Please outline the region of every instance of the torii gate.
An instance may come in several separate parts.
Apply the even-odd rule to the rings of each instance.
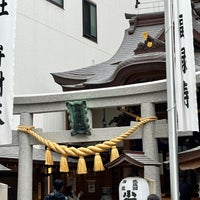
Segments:
[[[20,115],[20,125],[25,126],[33,126],[33,114],[42,113],[66,111],[66,101],[83,99],[87,102],[89,123],[91,128],[91,136],[85,137],[81,135],[76,135],[72,137],[69,130],[65,130],[47,133],[38,131],[41,136],[57,143],[69,142],[83,142],[104,141],[118,136],[129,129],[129,127],[92,128],[92,114],[91,109],[100,108],[136,105],[141,105],[141,117],[155,116],[155,109],[154,104],[157,103],[166,102],[167,97],[166,90],[166,80],[123,86],[98,89],[87,90],[63,93],[32,96],[15,97],[14,102],[14,114]],[[32,200],[32,168],[33,164],[32,157],[32,145],[40,144],[37,140],[31,137],[27,134],[23,132],[13,131],[13,141],[12,145],[19,145],[18,183],[18,189],[17,200]],[[134,134],[130,135],[127,139],[137,139],[141,138],[143,142],[143,150],[146,156],[158,161],[158,152],[156,138],[168,138],[168,132],[166,120],[158,120],[158,121],[145,124],[143,128],[138,129]],[[156,194],[161,195],[159,168],[154,166],[144,166],[144,177],[146,178],[155,180],[156,185]],[[180,136],[192,135],[190,133],[180,133]]]

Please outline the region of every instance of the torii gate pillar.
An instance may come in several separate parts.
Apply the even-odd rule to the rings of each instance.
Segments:
[[[18,173],[18,184],[17,199],[20,200],[28,200],[26,199],[32,200],[32,185],[33,167],[33,163],[32,159],[33,155],[33,150],[31,145],[30,144],[29,139],[29,135],[25,133],[21,132],[19,132],[19,154]],[[33,125],[33,115],[29,113],[22,113],[20,117],[20,125],[24,125],[26,126]]]
[[[143,150],[146,156],[147,156],[157,161],[159,160],[158,151],[157,141],[154,135],[154,123],[156,122],[151,122],[146,124],[145,124],[143,128],[142,140],[143,142]],[[160,168],[155,166],[145,166],[144,169],[144,178],[151,179],[155,180],[155,193],[161,197],[160,177]],[[152,103],[145,103],[141,104],[141,113],[142,117],[153,116],[155,116],[155,105]]]

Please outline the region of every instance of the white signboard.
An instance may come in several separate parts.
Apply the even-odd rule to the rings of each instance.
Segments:
[[[199,131],[198,122],[197,100],[196,95],[196,85],[195,66],[194,57],[193,36],[192,15],[191,4],[191,0],[176,0],[174,4],[174,11],[175,21],[174,19],[175,27],[175,53],[176,57],[175,74],[175,78],[176,102],[178,117],[178,131]]]
[[[12,125],[11,126],[13,111],[13,93],[14,71],[14,59],[15,37],[15,33],[16,11],[16,0],[0,0],[0,56],[0,145],[5,144],[10,144],[12,141],[11,133]]]
[[[150,193],[150,191],[148,183],[144,178],[136,177],[126,177],[128,178],[124,178],[120,183],[119,188],[119,200],[146,200]]]
[[[0,183],[0,200],[8,200],[8,185],[4,184],[5,183]]]

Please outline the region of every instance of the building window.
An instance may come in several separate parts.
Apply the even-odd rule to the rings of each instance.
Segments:
[[[97,19],[96,6],[95,4],[90,2],[87,0],[83,0],[83,36],[93,41],[97,42]]]
[[[64,0],[46,0],[62,8],[64,8]]]

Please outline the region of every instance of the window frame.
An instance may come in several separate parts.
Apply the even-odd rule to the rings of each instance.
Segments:
[[[96,4],[88,0],[82,0],[82,13],[83,19],[82,17],[83,21],[83,37],[84,37],[91,40],[92,41],[96,42],[97,44],[97,8]],[[91,7],[92,5],[95,9],[95,30],[96,34],[94,37],[91,33],[91,18],[90,20],[91,14]],[[86,19],[87,17],[87,21],[89,21],[89,25],[90,33],[88,33],[88,27],[86,27],[85,21],[86,23]],[[85,9],[87,5],[89,9],[89,11],[88,16],[86,16]]]
[[[58,3],[53,0],[46,0],[49,2],[63,9],[64,9],[64,0],[62,0],[62,5]]]

